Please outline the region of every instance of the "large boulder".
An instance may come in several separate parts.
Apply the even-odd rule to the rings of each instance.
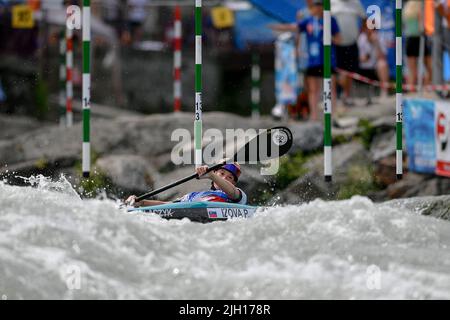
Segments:
[[[409,172],[408,174],[404,175],[403,179],[389,186],[386,191],[387,194],[390,199],[410,197],[435,196],[444,194],[448,194],[450,189],[450,179],[443,177],[436,176],[432,175],[428,175],[420,174]]]
[[[7,140],[12,139],[27,132],[35,130],[44,126],[49,125],[48,123],[43,123],[36,120],[28,117],[4,115],[0,115],[0,140]]]
[[[120,190],[125,193],[140,194],[144,193],[153,188],[156,179],[158,178],[157,173],[148,162],[146,159],[140,156],[126,155],[113,155],[104,157],[97,160],[96,165],[97,170],[107,177],[111,181],[115,188]]]
[[[396,136],[395,131],[391,130],[376,136],[371,144],[370,153],[372,161],[379,161],[384,158],[388,157],[395,154],[396,150]]]
[[[392,199],[429,196],[438,196],[449,193],[450,187],[450,179],[444,177],[440,177],[435,175],[414,173],[415,172],[407,171],[403,174],[403,179],[394,181],[386,187],[388,188],[381,191],[369,194],[369,197],[373,200],[378,202],[385,201]],[[391,169],[395,171],[394,165]]]
[[[364,166],[369,162],[369,154],[358,140],[350,143],[339,145],[333,149],[333,183],[328,183],[324,181],[323,172],[323,167],[324,159],[322,154],[312,158],[304,166],[307,170],[307,174],[299,178],[290,184],[286,189],[279,193],[274,198],[272,202],[288,204],[297,204],[310,201],[319,198],[330,199],[334,197],[340,186],[346,182],[348,178],[348,172],[350,167],[359,165]]]
[[[347,110],[346,116],[351,117],[356,117],[360,119],[366,119],[370,121],[373,121],[380,118],[389,116],[393,117],[393,111],[392,106],[395,106],[395,96],[391,96],[384,99],[380,100],[377,104],[371,107],[354,107]]]
[[[91,136],[91,145],[93,152],[96,156],[111,155],[137,155],[154,158],[171,152],[174,147],[180,141],[171,141],[172,133],[177,129],[187,129],[193,139],[192,114],[184,113],[176,114],[161,114],[144,117],[123,117],[112,120],[96,119],[92,121]],[[0,141],[0,167],[7,165],[11,166],[22,163],[45,162],[51,166],[57,163],[67,163],[71,165],[81,158],[81,150],[82,124],[79,123],[70,128],[61,128],[57,126],[47,127],[23,134],[8,141]],[[204,131],[211,128],[217,129],[224,133],[226,129],[240,128],[246,130],[251,128],[258,129],[273,127],[283,124],[264,117],[260,120],[254,120],[226,113],[216,112],[212,113],[205,113],[203,121]],[[291,126],[294,136],[294,143],[293,152],[301,150],[310,151],[319,148],[322,144],[321,126],[317,124],[295,124]]]
[[[446,195],[442,196],[430,196],[401,199],[391,200],[380,205],[384,206],[395,207],[401,208],[405,208],[424,215],[430,216],[447,220],[450,220],[450,195]]]

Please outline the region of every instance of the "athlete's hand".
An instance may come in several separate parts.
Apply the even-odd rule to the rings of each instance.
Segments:
[[[203,166],[196,168],[196,172],[199,176],[199,179],[211,179],[211,172],[207,172],[209,168],[208,166]]]
[[[129,206],[133,206],[136,207],[136,208],[141,206],[142,202],[136,202],[137,196],[133,195],[129,197],[128,197],[126,201],[125,199],[125,204]]]

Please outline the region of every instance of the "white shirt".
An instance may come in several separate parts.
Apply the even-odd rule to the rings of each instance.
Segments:
[[[138,22],[142,22],[146,19],[147,14],[146,10],[147,0],[128,0],[129,9],[128,12],[128,17],[129,21]]]
[[[341,46],[348,46],[356,43],[360,32],[359,23],[361,19],[366,19],[366,14],[360,0],[331,0],[331,13],[336,19],[339,26],[341,38]]]
[[[375,69],[376,65],[376,53],[373,46],[369,41],[366,33],[361,33],[357,41],[359,50],[360,62],[359,64],[361,69]],[[367,57],[367,55],[370,56],[368,60],[363,62],[362,59],[363,58]]]
[[[375,46],[370,42],[366,33],[361,33],[359,37],[357,42],[359,50],[360,62],[359,64],[361,69],[369,70],[377,68],[376,67],[378,58],[377,54],[377,50]],[[379,41],[382,52],[386,52],[385,48],[383,48],[383,47]],[[369,56],[368,60],[363,62],[362,59],[366,57]]]
[[[444,15],[447,14],[450,9],[449,10],[448,1],[446,0],[441,0],[440,3],[442,6],[443,4],[444,11]],[[448,28],[449,28],[448,24],[447,19],[443,18],[445,19],[441,19],[443,20],[443,27]]]

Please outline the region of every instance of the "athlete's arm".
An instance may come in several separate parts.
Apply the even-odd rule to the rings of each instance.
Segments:
[[[142,200],[141,202],[137,203],[138,207],[142,207],[153,206],[167,204],[172,202],[159,201],[157,200]],[[136,204],[135,205],[136,207]]]
[[[268,27],[273,30],[275,31],[286,32],[297,32],[297,26],[294,22],[294,24],[269,24]]]
[[[132,195],[124,202],[128,205],[130,205],[136,207],[143,207],[160,205],[167,204],[171,202],[166,202],[155,200],[144,200],[137,202],[136,203],[136,198],[138,198],[134,195]]]
[[[209,169],[208,168],[207,166],[203,166],[196,169],[197,173],[199,174],[200,178],[208,178],[212,180],[219,188],[221,190],[227,194],[232,200],[239,200],[241,197],[241,191],[230,182],[217,175],[217,174],[212,171],[208,173],[205,172]]]
[[[338,33],[333,36],[332,37],[332,43],[336,45],[340,45],[340,44],[342,40],[341,34],[339,33]]]
[[[213,172],[210,172],[209,176],[212,181],[218,186],[220,190],[224,191],[232,200],[237,200],[241,198],[241,193],[237,187],[236,187],[230,182],[224,179]]]

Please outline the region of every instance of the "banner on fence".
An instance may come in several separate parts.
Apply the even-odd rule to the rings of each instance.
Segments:
[[[297,100],[298,90],[298,78],[296,54],[296,45],[294,36],[289,33],[283,33],[278,38],[275,44],[275,92],[277,104],[286,105],[295,104]]]
[[[446,102],[437,101],[435,104],[435,113],[436,151],[436,174],[450,177],[450,103]]]
[[[405,99],[404,113],[405,131],[409,170],[421,173],[433,173],[438,175],[450,177],[450,102],[418,99]]]

